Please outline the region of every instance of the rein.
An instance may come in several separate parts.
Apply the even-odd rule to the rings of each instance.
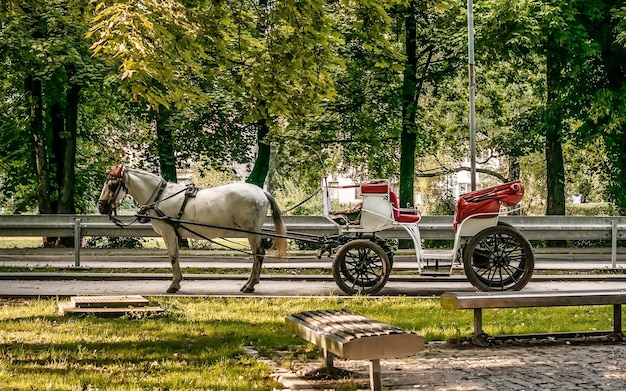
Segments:
[[[307,202],[320,192],[321,192],[322,188],[320,187],[313,193],[305,199],[294,206],[284,211],[284,213],[290,212],[295,209]]]
[[[273,258],[264,254],[258,254],[253,252],[235,248],[225,244],[216,242],[216,241],[201,234],[195,230],[190,228],[188,225],[219,229],[236,232],[254,234],[260,234],[260,232],[248,230],[242,228],[232,227],[229,228],[221,226],[185,220],[176,219],[166,216],[157,216],[137,215],[136,218],[145,218],[163,221],[175,227],[178,236],[178,231],[176,228],[182,228],[195,235],[214,244],[224,247],[229,250],[240,252],[247,255],[254,256],[258,255]],[[267,236],[277,238],[294,239],[294,236],[276,234],[272,231],[265,229],[260,230]],[[307,241],[311,243],[320,243],[320,237],[316,240],[304,238],[304,236],[316,237],[312,235],[299,234],[303,236],[297,240]],[[221,239],[229,241],[227,239],[221,238]]]

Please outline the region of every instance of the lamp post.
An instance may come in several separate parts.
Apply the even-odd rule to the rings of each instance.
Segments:
[[[470,182],[472,191],[476,190],[476,129],[475,106],[475,88],[476,86],[474,60],[474,33],[473,10],[473,0],[467,0],[467,10],[468,16],[467,20],[468,26],[468,49],[469,93],[469,109],[470,145]]]

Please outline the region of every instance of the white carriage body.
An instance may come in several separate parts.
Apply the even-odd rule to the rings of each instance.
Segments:
[[[364,233],[374,233],[397,227],[402,227],[412,239],[416,253],[418,272],[422,273],[425,260],[440,260],[449,261],[451,269],[462,264],[460,257],[460,249],[463,243],[483,230],[498,225],[498,219],[501,214],[509,214],[511,210],[500,211],[500,202],[497,200],[497,210],[492,206],[488,212],[478,212],[462,217],[462,221],[455,223],[455,236],[453,249],[446,251],[429,251],[422,247],[419,226],[420,215],[416,208],[399,208],[397,199],[388,180],[376,180],[369,183],[334,187],[323,183],[323,213],[328,220],[337,226],[340,235]],[[331,212],[330,189],[335,188],[350,188],[358,188],[362,201],[358,219],[352,220],[341,213],[337,214]]]

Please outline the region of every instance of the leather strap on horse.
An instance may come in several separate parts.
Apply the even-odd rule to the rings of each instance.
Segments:
[[[166,181],[162,180],[157,190],[156,191],[156,195],[154,196],[154,200],[151,205],[149,200],[153,198],[152,195],[148,200],[147,205],[141,207],[138,213],[138,216],[144,216],[142,217],[137,217],[137,221],[141,223],[147,223],[151,220],[147,215],[147,210],[154,209],[156,214],[163,218],[164,215],[157,207],[160,198],[167,185]]]
[[[191,185],[192,186],[188,186],[185,192],[185,197],[178,214],[177,219],[180,220],[184,212],[184,210],[189,199],[196,196],[199,190],[199,188],[195,186]]]
[[[182,204],[177,217],[176,220],[180,220],[184,212],[184,210],[189,199],[196,196],[199,190],[196,186],[191,185],[187,187],[185,193],[185,197]],[[179,241],[181,238],[179,231],[181,224],[177,223],[171,220],[167,221],[173,228]]]
[[[137,220],[141,223],[147,223],[153,218],[147,215],[147,211],[151,209],[156,213],[159,218],[172,226],[178,238],[182,238],[179,232],[180,220],[183,214],[189,199],[195,197],[200,189],[196,186],[192,185],[186,187],[185,189],[175,193],[161,200],[160,199],[167,182],[163,181],[154,202],[151,205],[142,207],[139,212]],[[158,208],[159,203],[167,200],[183,192],[185,196],[180,208],[176,219],[171,218]]]

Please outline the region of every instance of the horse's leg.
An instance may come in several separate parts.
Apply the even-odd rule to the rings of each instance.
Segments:
[[[165,233],[161,233],[166,246],[172,267],[173,277],[172,281],[168,289],[167,288],[167,293],[177,293],[180,289],[180,283],[183,279],[179,263],[179,258],[178,237],[173,229],[171,231],[169,230]]]
[[[248,240],[250,244],[251,249],[253,253],[253,264],[250,276],[246,283],[242,287],[240,291],[244,293],[251,293],[255,290],[254,286],[260,282],[260,275],[263,262],[264,258],[265,251],[261,244],[261,240],[260,236],[256,235],[248,235]]]

